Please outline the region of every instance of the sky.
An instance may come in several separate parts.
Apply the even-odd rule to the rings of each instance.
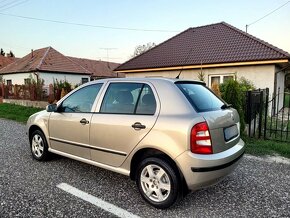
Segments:
[[[248,33],[290,53],[290,1],[285,0],[203,0],[104,0],[0,0],[0,47],[6,52],[12,51],[17,57],[23,57],[32,50],[50,46],[65,55],[70,56],[122,63],[130,58],[136,47],[150,42],[158,44],[189,28],[222,22],[223,21],[244,31],[246,25],[252,23],[288,2],[289,3],[273,13],[248,27]],[[43,21],[38,19],[58,21],[62,22],[84,24],[88,26],[76,25]],[[27,19],[23,17],[29,17],[35,19]]]

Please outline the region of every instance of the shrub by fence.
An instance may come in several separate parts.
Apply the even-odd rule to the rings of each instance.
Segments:
[[[13,85],[10,85],[0,84],[0,98],[9,99],[27,100],[34,101],[45,101],[49,103],[53,103],[53,102],[58,100],[66,94],[72,90],[59,87],[53,86],[51,83],[49,86],[45,86],[36,84],[18,85],[17,84]]]

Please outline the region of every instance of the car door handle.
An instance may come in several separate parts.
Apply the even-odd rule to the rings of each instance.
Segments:
[[[132,128],[137,129],[145,129],[146,127],[146,126],[141,124],[140,122],[137,122],[133,124],[132,127]]]
[[[89,124],[89,121],[84,118],[80,120],[80,123],[83,125]]]

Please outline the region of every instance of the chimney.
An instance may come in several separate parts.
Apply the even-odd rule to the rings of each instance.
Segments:
[[[33,58],[34,54],[33,53],[33,49],[31,49],[31,58]]]

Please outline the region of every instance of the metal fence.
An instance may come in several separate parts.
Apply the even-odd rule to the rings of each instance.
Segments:
[[[245,120],[247,124],[248,128],[247,130],[250,137],[269,139],[281,141],[290,141],[290,93],[286,92],[282,92],[278,90],[277,94],[273,96],[271,100],[269,100],[269,89],[268,89],[249,91],[246,94],[246,107]]]

